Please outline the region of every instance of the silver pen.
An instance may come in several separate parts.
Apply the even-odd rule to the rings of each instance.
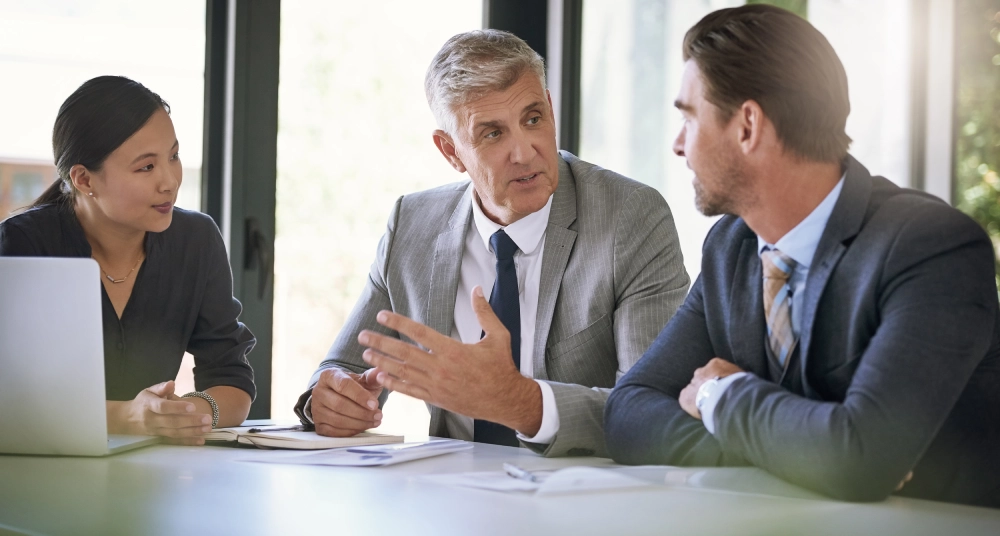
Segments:
[[[504,470],[508,476],[518,479],[534,483],[540,482],[540,479],[535,475],[515,465],[508,463],[503,463]]]

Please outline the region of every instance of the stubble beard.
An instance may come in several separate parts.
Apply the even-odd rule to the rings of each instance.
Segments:
[[[713,192],[706,189],[699,178],[694,181],[695,199],[696,208],[704,215],[710,217],[728,214],[740,215],[742,207],[752,202],[750,189],[746,178],[735,162],[726,161],[718,172],[718,189]]]

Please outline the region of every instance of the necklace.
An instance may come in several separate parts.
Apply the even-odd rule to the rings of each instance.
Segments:
[[[143,258],[143,254],[141,252],[132,268],[126,275],[119,279],[116,279],[109,275],[100,263],[101,262],[97,261],[101,270],[106,278],[113,284],[119,284],[125,282],[130,275],[134,272]],[[96,257],[94,260],[96,261]]]

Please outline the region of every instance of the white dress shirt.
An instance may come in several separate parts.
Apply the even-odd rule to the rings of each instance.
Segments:
[[[485,298],[489,300],[496,277],[496,258],[490,245],[490,237],[501,228],[519,246],[514,258],[518,282],[521,330],[520,371],[526,377],[533,378],[533,355],[543,250],[552,200],[552,195],[541,210],[528,215],[508,226],[503,227],[489,219],[483,212],[471,188],[473,221],[467,232],[455,305],[454,324],[451,336],[465,343],[476,343],[481,339],[482,328],[471,304],[471,291],[476,286],[482,286]],[[536,380],[541,390],[543,405],[541,426],[533,438],[518,433],[519,439],[533,443],[546,444],[551,442],[559,429],[559,418],[553,391],[547,383]],[[445,421],[450,437],[472,441],[473,437],[473,419],[446,411]]]
[[[811,264],[816,250],[836,202],[839,198],[844,182],[843,175],[836,185],[818,206],[804,219],[774,244],[769,244],[758,236],[758,255],[763,252],[765,247],[778,250],[795,261],[796,266],[788,281],[792,294],[791,315],[793,335],[798,339],[801,327],[804,292]],[[721,397],[735,381],[749,374],[745,371],[722,378],[716,387],[704,401],[701,411],[703,424],[710,433],[715,434],[714,412]]]

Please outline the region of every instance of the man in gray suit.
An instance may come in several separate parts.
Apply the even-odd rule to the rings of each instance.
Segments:
[[[391,214],[366,287],[355,308],[295,409],[304,421],[314,421],[320,435],[347,436],[378,425],[388,389],[426,400],[431,410],[430,435],[525,447],[550,455],[607,455],[603,437],[603,406],[611,387],[634,363],[682,302],[689,283],[669,209],[656,190],[556,150],[554,117],[541,58],[516,36],[491,29],[457,34],[442,47],[427,71],[425,90],[440,129],[433,132],[434,143],[453,168],[472,179],[399,198]]]
[[[619,382],[606,407],[606,436],[613,458],[624,463],[708,466],[753,464],[789,481],[843,500],[879,501],[895,491],[904,496],[1000,507],[1000,332],[992,246],[986,234],[970,219],[933,196],[899,187],[869,172],[847,153],[845,125],[849,109],[846,74],[831,45],[809,23],[789,12],[765,5],[750,5],[711,13],[689,31],[684,41],[685,70],[677,105],[686,119],[674,147],[694,171],[698,205],[705,214],[726,214],[706,237],[701,274],[684,304],[637,365]]]

